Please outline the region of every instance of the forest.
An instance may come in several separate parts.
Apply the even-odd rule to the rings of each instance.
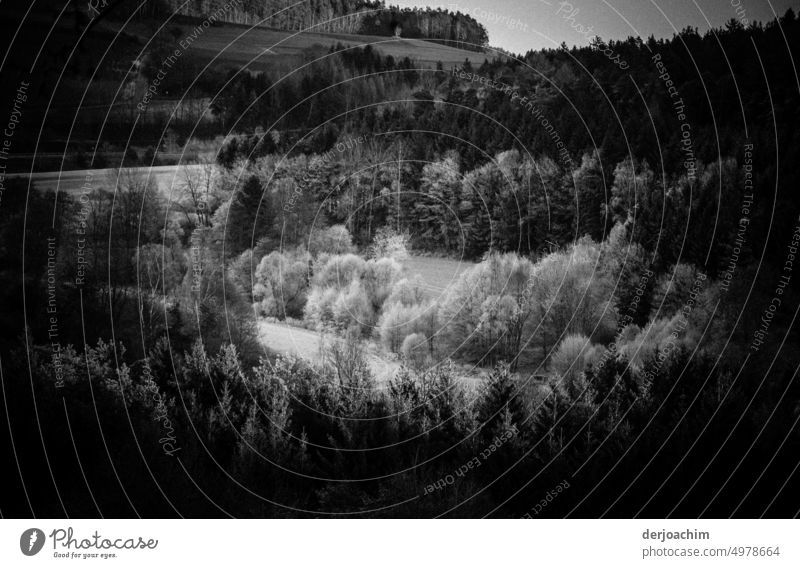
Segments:
[[[139,13],[147,17],[162,18],[177,14],[198,18],[230,5],[221,21],[239,24],[263,26],[295,31],[301,30],[382,36],[400,34],[404,37],[421,38],[440,41],[466,49],[480,51],[488,41],[488,35],[483,25],[470,16],[459,12],[429,8],[403,8],[393,5],[388,5],[382,0],[313,0],[301,3],[294,3],[281,0],[211,0],[200,4],[181,2],[177,0],[149,0]],[[119,11],[115,16],[122,17],[126,11]]]
[[[77,194],[28,191],[28,179],[6,179],[0,208],[3,377],[2,408],[12,433],[2,443],[24,449],[2,502],[4,514],[52,517],[306,517],[525,517],[549,490],[565,487],[541,517],[794,516],[797,508],[781,497],[795,492],[800,412],[797,278],[793,271],[799,242],[797,76],[790,57],[797,55],[800,22],[791,10],[774,22],[743,27],[735,21],[702,35],[690,28],[667,40],[637,39],[467,60],[456,69],[428,68],[342,43],[290,77],[216,70],[172,75],[170,88],[214,97],[215,118],[203,126],[166,117],[161,125],[116,121],[103,127],[102,137],[121,133],[149,148],[146,156],[130,152]],[[325,339],[318,361],[280,353],[258,338],[261,320],[313,331]],[[469,265],[438,295],[405,266],[410,255],[458,259]],[[197,147],[166,195],[147,172],[162,152]],[[374,348],[399,368],[388,381],[378,379],[369,363]],[[97,168],[100,144],[81,158]],[[153,78],[158,57],[140,68],[144,78]]]

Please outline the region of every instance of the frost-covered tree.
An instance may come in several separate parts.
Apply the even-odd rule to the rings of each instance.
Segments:
[[[261,259],[255,272],[255,283],[253,287],[253,298],[257,312],[261,315],[275,317],[282,319],[289,317],[301,317],[307,298],[309,279],[308,269],[309,263],[307,255],[286,253],[275,251]]]

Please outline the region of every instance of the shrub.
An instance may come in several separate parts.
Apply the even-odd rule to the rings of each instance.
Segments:
[[[410,236],[406,233],[397,231],[389,227],[385,227],[378,230],[370,248],[370,257],[374,259],[383,258],[391,258],[401,263],[409,257],[409,250]]]
[[[571,382],[586,369],[587,366],[595,360],[597,350],[586,336],[578,334],[570,334],[562,341],[556,351],[552,356],[551,363],[552,370],[562,378],[565,382]]]
[[[321,268],[317,270],[312,281],[316,287],[333,287],[340,289],[348,287],[353,280],[360,278],[365,269],[366,263],[363,259],[354,254],[348,254],[344,255],[338,255],[327,258],[320,259]]]
[[[354,251],[351,234],[344,225],[334,225],[327,228],[314,231],[311,234],[308,241],[308,251],[312,256],[316,257],[321,254],[338,255],[348,254]]]
[[[406,336],[422,331],[423,322],[422,317],[425,307],[418,305],[407,306],[398,303],[390,305],[382,314],[378,324],[378,328],[381,341],[385,348],[395,353],[399,353],[402,347],[402,343]]]
[[[288,317],[302,317],[306,302],[308,287],[308,258],[304,255],[298,255],[286,254],[275,251],[264,257],[259,263],[255,273],[255,285],[253,289],[253,298],[256,304],[256,309],[261,315],[277,317],[282,320]]]
[[[499,357],[513,358],[519,354],[523,328],[540,304],[534,300],[534,293],[541,290],[530,285],[533,265],[527,259],[523,259],[514,254],[495,255],[462,274],[454,285],[448,289],[440,313],[441,320],[445,322],[448,341],[452,349],[471,359],[478,360],[494,349]]]
[[[367,262],[361,277],[363,287],[371,302],[374,310],[379,311],[389,296],[395,284],[398,280],[402,272],[402,267],[398,262],[391,258],[381,258],[377,260],[371,260]]]
[[[352,281],[347,291],[340,291],[333,305],[333,319],[336,329],[343,331],[351,331],[364,334],[371,330],[374,325],[375,313],[367,295],[359,281]]]
[[[125,166],[129,167],[137,165],[139,158],[138,154],[134,148],[130,146],[126,148],[125,155]]]
[[[217,164],[227,169],[231,169],[239,151],[239,145],[236,137],[232,136],[225,141],[220,147],[216,157]]]
[[[404,278],[396,282],[393,287],[389,296],[384,303],[384,305],[399,304],[410,306],[423,303],[425,299],[425,293],[422,280],[418,275],[411,280]]]
[[[311,296],[308,307],[305,312],[307,319],[319,328],[332,328],[342,331],[353,328],[360,334],[365,334],[375,325],[377,317],[402,272],[402,268],[395,260],[388,258],[374,259],[366,262],[355,254],[328,256],[322,255],[316,264],[321,267],[314,276]]]
[[[401,352],[405,360],[414,368],[421,368],[424,364],[428,356],[428,339],[423,333],[413,333],[406,336],[402,343]]]
[[[323,329],[328,326],[333,322],[333,307],[338,297],[339,292],[336,288],[330,287],[313,287],[309,295],[304,311],[304,318],[313,325],[316,329]]]

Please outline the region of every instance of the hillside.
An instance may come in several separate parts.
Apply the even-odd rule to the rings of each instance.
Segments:
[[[157,143],[152,134],[157,133],[174,108],[177,115],[171,126],[181,132],[185,126],[202,122],[195,135],[209,139],[225,131],[223,117],[235,111],[243,93],[261,92],[280,79],[286,91],[274,94],[270,106],[280,108],[285,100],[296,100],[304,76],[320,78],[326,66],[341,67],[339,59],[326,56],[332,50],[368,46],[375,57],[395,59],[403,69],[434,68],[439,62],[446,69],[469,61],[478,66],[488,55],[420,39],[379,35],[287,31],[233,23],[216,23],[203,28],[199,20],[185,15],[162,27],[151,19],[132,19],[126,26],[118,19],[99,17],[90,21],[82,11],[44,12],[31,19],[32,25],[58,18],[46,34],[21,23],[25,12],[18,6],[8,6],[0,23],[7,37],[15,36],[20,56],[9,60],[6,68],[10,84],[24,80],[41,43],[50,40],[30,91],[24,119],[38,125],[49,110],[47,125],[53,135],[36,136],[36,129],[22,129],[15,139],[15,154],[8,171],[30,170],[33,152],[39,157],[34,169],[41,171],[82,168],[87,164],[71,159],[79,153],[91,154],[97,132],[104,131],[104,154],[112,155],[126,145],[128,128],[140,113],[137,106],[147,100],[146,110],[138,120],[149,128],[135,130],[132,143],[141,152]],[[221,97],[218,89],[236,72],[237,82]],[[66,142],[61,134],[72,129],[67,164],[62,163]],[[165,58],[179,49],[180,65],[165,66]],[[151,99],[147,93],[160,71],[165,71]],[[269,77],[257,79],[257,86],[238,84],[260,73]],[[321,59],[318,65],[296,72],[314,59]],[[216,107],[206,114],[210,99],[216,98]],[[281,129],[303,129],[305,125],[284,125]],[[54,85],[58,94],[50,100]],[[91,33],[82,33],[91,25]]]
[[[288,31],[311,30],[317,32],[394,36],[398,33],[405,37],[429,39],[450,42],[458,42],[468,49],[478,50],[489,41],[485,27],[473,18],[460,12],[454,13],[447,10],[426,8],[402,8],[395,6],[387,6],[383,1],[359,0],[310,0],[300,3],[283,0],[207,0],[203,2],[184,2],[180,0],[148,0],[141,12],[151,18],[163,19],[174,14],[202,19],[210,17],[223,22],[265,27]],[[125,9],[114,9],[118,16],[124,16]]]
[[[324,33],[289,31],[233,24],[226,24],[207,28],[193,40],[189,52],[191,56],[204,64],[213,60],[214,66],[239,68],[246,67],[254,71],[295,70],[309,55],[308,51],[320,48],[326,51],[338,44],[349,46],[362,46],[371,45],[384,56],[391,56],[398,60],[407,57],[424,67],[434,67],[439,61],[446,67],[463,64],[467,59],[474,63],[482,63],[486,56],[482,54],[420,39],[341,33]],[[198,24],[185,22],[170,27],[179,38],[188,37]],[[136,36],[141,43],[145,43],[148,33],[148,26],[141,24],[126,27],[127,32]],[[120,26],[115,22],[105,24],[106,29],[116,31]]]

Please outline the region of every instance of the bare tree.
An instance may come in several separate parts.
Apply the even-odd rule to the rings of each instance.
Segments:
[[[201,155],[195,163],[185,165],[182,169],[183,178],[180,187],[180,204],[187,219],[191,223],[191,213],[196,216],[198,226],[205,227],[211,227],[211,207],[214,196],[214,184],[217,168],[214,162],[206,155]]]

